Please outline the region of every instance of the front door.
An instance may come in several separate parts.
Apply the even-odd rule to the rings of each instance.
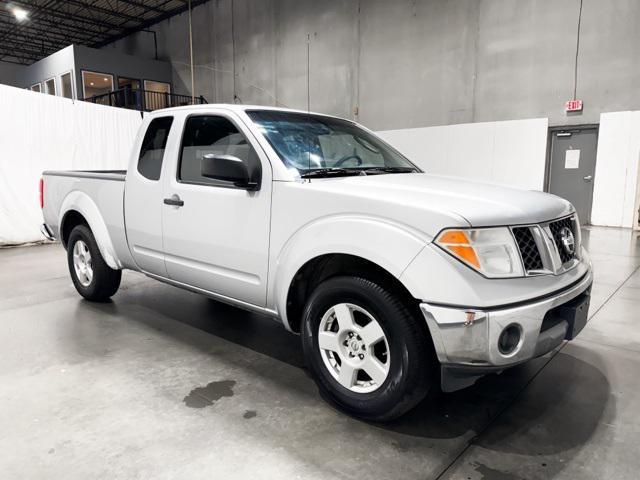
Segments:
[[[266,302],[271,202],[271,168],[266,156],[258,154],[260,148],[236,118],[221,113],[191,115],[186,118],[177,160],[170,175],[165,175],[164,196],[167,200],[163,207],[163,238],[166,267],[170,279],[192,286],[255,305],[264,306]],[[201,175],[201,159],[208,154],[231,155],[242,160],[252,172],[261,172],[260,190],[252,191],[237,187],[230,182],[211,179]]]
[[[549,192],[557,195],[571,202],[576,208],[581,224],[590,224],[593,195],[597,142],[597,127],[588,128],[577,128],[551,131],[551,145],[549,185]]]

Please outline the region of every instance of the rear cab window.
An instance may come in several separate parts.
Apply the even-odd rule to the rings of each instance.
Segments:
[[[147,129],[141,147],[138,162],[138,172],[147,179],[155,181],[159,180],[166,144],[173,120],[173,117],[160,117],[152,120]]]

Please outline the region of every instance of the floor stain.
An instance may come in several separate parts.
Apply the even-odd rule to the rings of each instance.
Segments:
[[[482,474],[481,480],[523,480],[516,475],[491,468],[483,464],[477,462],[474,463],[475,469],[481,476]]]
[[[189,408],[202,408],[213,405],[218,400],[223,397],[231,397],[234,395],[233,388],[236,383],[234,380],[224,380],[210,383],[204,387],[198,387],[193,389],[188,395],[184,397],[183,401]]]
[[[244,414],[243,413],[243,418],[248,419],[249,419],[253,418],[257,416],[257,412],[252,410],[246,410]]]

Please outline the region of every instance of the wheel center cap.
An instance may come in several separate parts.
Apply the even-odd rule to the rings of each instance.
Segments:
[[[359,349],[359,342],[357,339],[353,338],[349,343],[349,347],[352,352],[356,353]]]

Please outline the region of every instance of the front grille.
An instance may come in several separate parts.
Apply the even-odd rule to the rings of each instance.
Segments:
[[[542,270],[544,267],[538,247],[536,244],[532,233],[530,227],[514,227],[512,230],[521,254],[525,270],[525,271],[538,270]]]
[[[571,230],[575,240],[576,235],[574,223],[570,217],[549,223],[549,228],[551,232],[561,260],[563,264],[571,260],[575,257],[575,249],[578,246],[574,244],[574,252],[572,253],[567,252],[562,242],[562,237],[561,232],[565,227]]]

